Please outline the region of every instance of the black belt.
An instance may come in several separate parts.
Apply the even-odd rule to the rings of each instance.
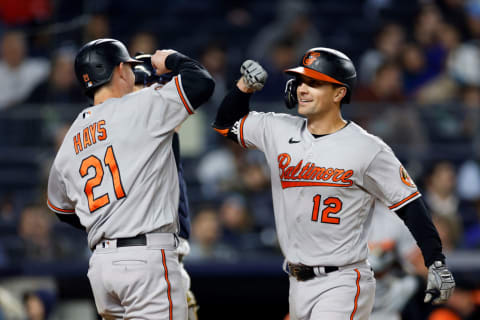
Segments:
[[[117,238],[116,241],[116,247],[141,246],[146,246],[147,244],[146,234],[141,234],[134,237],[122,238]],[[92,249],[92,251],[94,251],[96,247],[95,245]],[[100,242],[106,242],[109,240],[103,240]]]
[[[138,246],[144,246],[147,244],[147,240],[145,234],[141,234],[134,237],[124,238],[118,238],[116,241],[116,246],[119,247]]]
[[[288,269],[287,270],[289,274],[293,276],[299,281],[306,281],[314,278],[318,275],[315,274],[314,268],[321,268],[319,267],[313,267],[300,264],[295,264],[288,262],[287,265]],[[322,268],[326,274],[331,272],[338,271],[340,267],[332,266],[326,266]]]

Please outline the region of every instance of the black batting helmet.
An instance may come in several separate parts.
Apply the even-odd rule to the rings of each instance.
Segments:
[[[311,78],[336,84],[347,87],[347,93],[341,103],[349,104],[356,80],[356,70],[350,58],[338,50],[322,47],[316,47],[308,50],[302,58],[298,67],[285,70],[286,74],[296,75],[300,74]],[[288,108],[293,108],[297,102],[296,90],[297,84],[296,79],[292,79],[287,82],[285,93],[285,100]]]
[[[152,65],[151,60],[151,54],[138,53],[134,56],[136,60],[142,61],[142,63],[135,65],[133,70],[135,75],[135,84],[138,85],[148,86],[154,83],[164,84],[171,80],[173,73],[168,73],[160,75],[156,75],[156,71]]]
[[[118,40],[112,39],[98,39],[87,43],[79,51],[75,59],[75,70],[76,76],[79,82],[85,90],[86,95],[92,98],[95,89],[110,81],[113,73],[114,68],[122,62],[133,63],[135,64],[142,63],[142,61],[134,59],[130,56],[124,44]]]

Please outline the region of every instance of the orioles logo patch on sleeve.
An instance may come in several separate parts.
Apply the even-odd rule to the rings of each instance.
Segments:
[[[416,188],[416,186],[415,184],[409,175],[406,170],[403,166],[400,166],[400,177],[403,183],[408,186],[412,188]]]

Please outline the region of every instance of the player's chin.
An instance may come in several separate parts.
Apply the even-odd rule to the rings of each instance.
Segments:
[[[304,103],[300,102],[298,104],[298,113],[304,115],[308,115],[309,113],[309,107],[308,103]]]

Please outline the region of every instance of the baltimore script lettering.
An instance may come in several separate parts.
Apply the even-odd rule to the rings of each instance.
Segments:
[[[289,166],[292,157],[287,153],[283,153],[278,156],[278,164],[280,171],[280,176],[281,184],[283,189],[293,187],[325,186],[336,187],[348,187],[354,184],[350,178],[354,175],[354,170],[348,170],[335,168],[316,167],[314,162],[309,162],[303,165],[303,160],[301,160],[295,165]]]

